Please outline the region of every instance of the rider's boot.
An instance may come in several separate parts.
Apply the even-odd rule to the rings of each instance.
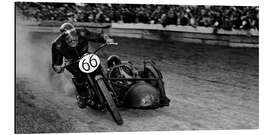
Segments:
[[[87,98],[88,100],[87,95],[87,91],[85,87],[84,86],[84,81],[77,78],[72,78],[74,84],[76,88],[78,95],[76,96],[77,102],[78,107],[82,109],[86,108],[87,104]]]
[[[76,96],[77,102],[78,107],[82,109],[86,108],[86,103],[87,99],[88,98],[84,97],[78,95]]]

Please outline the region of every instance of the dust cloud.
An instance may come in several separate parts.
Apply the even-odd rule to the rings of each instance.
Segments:
[[[44,88],[48,90],[57,90],[64,93],[69,96],[74,95],[75,89],[71,81],[71,76],[66,70],[64,74],[57,74],[52,70],[51,65],[51,42],[55,37],[52,36],[48,37],[36,36],[39,34],[36,32],[31,32],[27,26],[21,24],[19,19],[17,19],[16,26],[16,53],[16,79],[22,79],[26,78],[32,80],[40,85]],[[43,33],[38,35],[44,35]]]

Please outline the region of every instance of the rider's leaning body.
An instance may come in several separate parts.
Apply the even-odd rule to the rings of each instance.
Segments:
[[[52,67],[54,71],[58,73],[62,73],[64,70],[63,66],[64,60],[64,58],[66,62],[72,63],[74,62],[80,57],[84,54],[88,52],[88,43],[89,41],[96,42],[103,42],[112,43],[113,41],[107,34],[103,33],[94,33],[89,31],[85,29],[75,29],[75,27],[70,23],[64,23],[60,28],[61,33],[52,43]],[[82,85],[84,81],[82,75],[83,77],[83,74],[79,69],[77,64],[73,64],[71,65],[66,67],[66,68],[73,76],[73,81],[76,88],[78,94],[77,98],[79,107],[82,108],[86,108],[85,101],[88,94],[87,90]]]

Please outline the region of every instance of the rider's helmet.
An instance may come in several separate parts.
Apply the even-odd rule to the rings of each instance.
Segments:
[[[117,65],[121,64],[121,60],[120,60],[119,56],[115,55],[110,55],[112,56],[109,56],[107,60],[107,64],[108,68],[110,68],[116,65]]]
[[[65,42],[66,42],[68,46],[72,47],[76,47],[78,44],[78,35],[74,26],[70,23],[66,23],[62,24],[60,28],[60,32],[64,33],[66,35],[65,38]]]
[[[74,25],[70,23],[65,23],[61,25],[60,30],[61,33],[66,32],[68,30],[75,29]]]

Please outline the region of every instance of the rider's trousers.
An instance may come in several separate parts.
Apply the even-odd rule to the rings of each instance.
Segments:
[[[88,85],[84,84],[86,83],[85,76],[85,74],[81,72],[77,65],[78,64],[73,64],[75,65],[71,65],[65,68],[73,75],[73,78],[72,79],[76,89],[79,96],[83,97],[87,97],[88,95],[88,91],[86,87]]]

